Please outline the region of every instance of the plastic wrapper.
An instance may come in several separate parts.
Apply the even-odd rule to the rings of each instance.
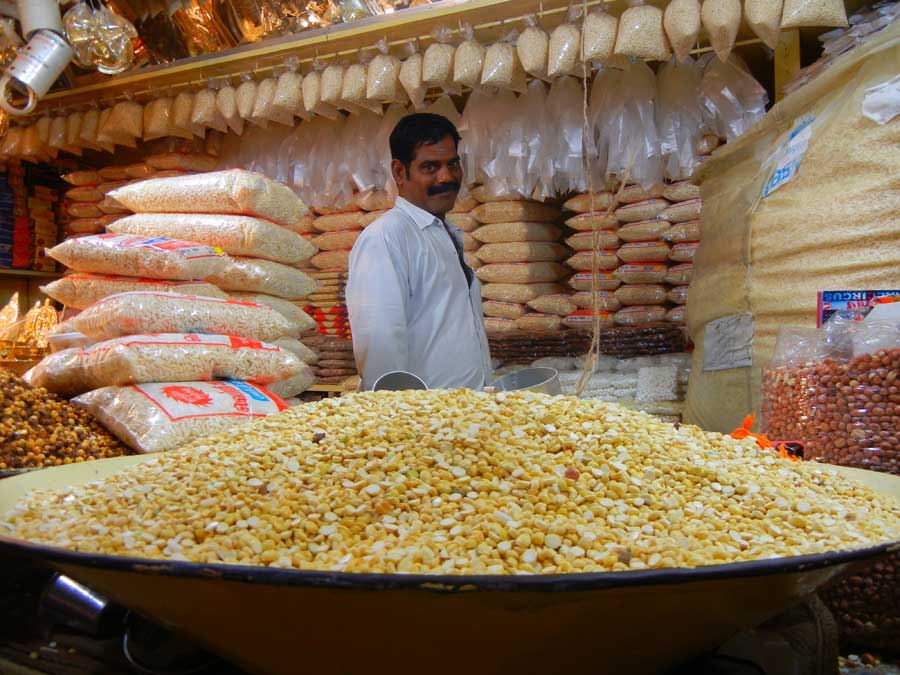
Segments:
[[[741,7],[741,0],[704,0],[701,13],[703,25],[710,39],[711,44],[716,54],[721,61],[727,61],[733,47],[740,28],[742,12]]]
[[[152,100],[146,104],[143,110],[143,140],[148,141],[172,135],[173,124],[172,121],[172,112],[173,98],[165,96]]]
[[[564,288],[555,283],[485,283],[482,288],[482,297],[487,300],[524,304],[542,296],[556,294],[563,292]]]
[[[513,284],[546,283],[555,282],[567,275],[565,268],[554,262],[536,262],[534,263],[505,263],[485,265],[476,271],[477,278],[486,283],[506,283]]]
[[[637,222],[661,218],[672,221],[672,218],[666,217],[665,213],[669,205],[667,201],[662,199],[654,199],[626,205],[616,209],[615,214],[616,219],[622,223],[628,223]]]
[[[306,391],[316,382],[316,376],[312,368],[304,364],[300,373],[288,378],[267,385],[268,390],[273,394],[283,398],[293,398]]]
[[[669,257],[671,251],[670,247],[664,242],[660,241],[641,241],[623,244],[618,250],[618,257],[625,263],[663,262]]]
[[[700,187],[687,181],[682,181],[665,186],[663,197],[672,202],[680,202],[700,198]]]
[[[218,162],[215,157],[205,154],[191,154],[173,152],[151,155],[146,158],[146,164],[152,168],[159,171],[209,172],[214,170]],[[160,178],[165,178],[165,176],[156,175]]]
[[[781,21],[781,28],[785,29],[805,27],[847,27],[848,23],[845,5],[843,0],[785,0]]]
[[[677,286],[668,291],[667,296],[667,300],[673,304],[684,305],[687,303],[688,295],[688,286]]]
[[[98,172],[91,170],[81,170],[69,173],[62,176],[63,180],[69,184],[78,187],[98,185],[101,181],[101,178]]]
[[[779,38],[783,9],[783,0],[744,0],[744,16],[747,23],[756,35],[771,49],[776,49]]]
[[[225,299],[227,295],[209,282],[178,281],[162,280],[111,275],[101,275],[85,273],[72,273],[41,287],[41,292],[70,309],[83,310],[105,298],[118,293],[137,291],[186,294]]]
[[[388,45],[384,39],[375,44],[378,51],[369,63],[365,89],[367,100],[379,103],[392,103],[404,100],[403,91],[404,85],[401,80],[401,74],[402,64],[398,58],[390,54]]]
[[[604,211],[609,208],[614,204],[614,195],[608,192],[598,192],[600,193],[578,195],[567,200],[563,205],[564,210],[579,213],[586,213],[596,211]]]
[[[646,5],[644,0],[628,0],[629,8],[625,10],[620,18],[615,49],[615,54],[638,59],[662,61],[669,59],[670,50],[663,26],[663,10],[651,5]]]
[[[664,15],[664,26],[666,34],[677,59],[682,61],[688,59],[691,51],[697,46],[701,28],[701,4],[699,0],[671,0],[666,7]],[[755,3],[759,0],[747,0],[751,3]]]
[[[479,86],[486,52],[486,48],[477,41],[471,24],[465,23],[460,28],[463,39],[456,49],[453,62],[453,83],[459,86],[465,86],[473,89]]]
[[[696,253],[700,245],[699,242],[681,242],[673,245],[669,254],[669,258],[674,261],[683,263],[692,262],[694,261]]]
[[[592,232],[583,232],[570,236],[565,240],[567,245],[575,251],[587,251],[595,249],[599,250],[610,249],[616,249],[619,245],[619,237],[615,231],[611,230],[597,230]]]
[[[256,103],[257,97],[258,85],[251,74],[245,73],[240,84],[235,91],[235,97],[238,114],[244,121],[251,121],[252,114]]]
[[[65,144],[63,149],[70,153],[80,156],[82,153],[82,143],[80,139],[80,131],[83,118],[83,114],[79,112],[75,112],[69,114],[66,118]],[[19,128],[20,139],[23,129]]]
[[[304,77],[301,87],[302,91],[304,108],[311,114],[326,117],[330,119],[336,119],[339,113],[336,108],[323,100],[322,95],[322,78],[323,72],[326,68],[325,64],[319,61],[315,61],[313,65],[313,70]]]
[[[443,26],[437,28],[432,32],[433,42],[429,45],[424,54],[422,72],[423,83],[428,87],[438,87],[445,88],[452,83],[452,74],[455,48],[451,42],[452,38],[452,31],[448,28]]]
[[[423,109],[427,88],[422,80],[423,56],[417,49],[415,43],[408,43],[406,48],[408,53],[401,65],[399,76],[400,82],[408,96],[414,109],[418,111]]]
[[[576,291],[591,292],[593,287],[601,291],[614,291],[620,286],[622,282],[616,275],[614,271],[602,271],[595,274],[588,272],[583,272],[575,274],[568,280],[568,285]]]
[[[257,84],[255,97],[250,115],[248,119],[252,124],[264,129],[268,128],[268,123],[272,120],[274,98],[277,82],[274,78],[266,78]],[[293,120],[291,117],[285,124],[292,124]]]
[[[144,136],[144,107],[134,101],[128,100],[117,103],[112,109],[109,116],[101,126],[98,135],[99,140],[105,142],[111,142],[121,145],[133,146],[136,140]]]
[[[621,309],[621,302],[617,299],[615,291],[611,290],[599,290],[595,292],[589,291],[582,291],[574,294],[571,298],[572,303],[575,304],[577,309],[586,309],[591,310],[596,309],[602,311],[614,312]]]
[[[615,315],[609,312],[602,311],[594,312],[590,310],[581,310],[575,312],[563,319],[563,324],[570,328],[583,331],[590,331],[599,323],[600,327],[608,327],[613,325]]]
[[[520,62],[527,73],[538,78],[547,79],[548,75],[549,49],[550,36],[540,27],[537,15],[529,15],[524,18],[525,28],[519,36],[516,42],[516,51]]]
[[[608,271],[616,269],[620,263],[619,259],[616,254],[616,250],[608,249],[609,250],[591,251],[583,251],[577,253],[566,261],[567,265],[574,270],[579,271],[585,271],[589,272],[593,270],[602,271]]]
[[[628,224],[620,228],[617,233],[618,238],[627,243],[652,241],[661,239],[667,240],[666,235],[671,226],[667,221],[661,220],[652,220]]]
[[[65,149],[66,144],[66,126],[67,118],[63,116],[52,117],[50,131],[50,147],[57,150]]]
[[[561,231],[556,226],[539,223],[529,222],[502,222],[483,226],[473,232],[473,237],[484,244],[508,242],[529,241],[540,241],[553,242],[559,238]]]
[[[661,305],[665,303],[667,299],[667,291],[665,287],[661,285],[651,284],[625,284],[615,291],[615,296],[622,306],[643,305]]]
[[[124,274],[128,276],[172,280],[188,280],[203,279],[223,270],[228,264],[229,258],[220,250],[196,243],[163,238],[148,238],[137,236],[114,234],[105,234],[68,240],[48,250],[47,254],[64,265],[77,271],[100,274]]]
[[[631,284],[657,284],[666,281],[668,272],[668,268],[665,264],[659,263],[651,263],[649,264],[630,264],[622,265],[615,269],[614,274],[622,283]]]
[[[675,285],[687,285],[691,283],[694,268],[693,263],[682,263],[684,264],[674,265],[669,268],[665,275],[664,279],[667,283]]]
[[[498,243],[482,245],[477,251],[476,255],[484,263],[535,262],[550,262],[562,260],[566,257],[567,249],[562,245],[551,242],[512,242],[510,243]]]
[[[524,315],[527,310],[523,304],[488,300],[482,302],[482,308],[484,316],[493,318],[516,319]]]
[[[503,202],[491,202],[483,204],[475,209],[471,214],[483,224],[510,223],[519,221],[533,223],[551,223],[560,218],[560,212],[554,207],[534,202],[516,201],[507,201]]]
[[[542,313],[529,313],[515,320],[516,329],[525,332],[557,331],[561,329],[563,320],[560,316]]]
[[[680,325],[683,325],[686,321],[686,306],[678,306],[669,310],[666,315],[666,321]]]
[[[233,258],[221,272],[207,276],[208,280],[223,290],[261,293],[291,300],[301,299],[309,295],[317,288],[318,284],[302,272],[294,268],[270,261],[250,258]]]
[[[191,112],[191,124],[193,128],[203,131],[210,128],[214,129],[221,132],[227,132],[228,128],[227,122],[217,105],[217,95],[215,91],[211,89],[205,89],[197,92],[194,97],[194,103]]]
[[[78,217],[70,221],[67,227],[68,232],[74,235],[83,234],[99,234],[105,232],[106,222],[102,215],[97,217]]]
[[[550,78],[554,78],[568,74],[579,75],[575,71],[579,61],[579,53],[582,45],[581,16],[581,6],[576,4],[569,7],[566,21],[555,28],[550,35],[547,68],[547,73]]]
[[[113,198],[136,213],[214,213],[256,216],[284,225],[298,222],[309,212],[297,196],[287,187],[258,174],[240,170],[229,170],[174,178],[152,179],[125,186],[110,194]]]
[[[286,60],[286,70],[279,75],[272,105],[273,114],[277,114],[280,120],[289,118],[293,121],[293,116],[308,117],[303,101],[302,84],[303,77],[298,71],[300,62],[293,56]]]
[[[85,112],[82,117],[82,121],[79,130],[79,141],[83,147],[96,150],[102,149],[97,138],[100,114],[99,109],[92,109]]]
[[[677,224],[673,226],[660,236],[663,240],[671,242],[695,242],[700,240],[701,234],[701,226],[699,220],[695,220]]]
[[[750,73],[743,61],[733,53],[726,62],[706,55],[698,61],[704,68],[701,86],[701,98],[705,126],[716,135],[725,138],[730,142],[735,140],[742,135],[765,116],[768,96],[765,90]]]
[[[703,133],[703,111],[700,101],[700,88],[702,77],[702,70],[694,60],[689,57],[680,62],[673,59],[660,68],[657,75],[658,95],[658,114],[657,118],[660,147],[666,179],[681,180],[689,178],[699,166],[701,161],[698,145]]]
[[[192,114],[194,103],[194,93],[182,90],[175,98],[172,107],[172,119],[173,135],[179,136],[190,139],[196,136],[202,136],[203,134],[201,130],[192,123]]]
[[[618,18],[608,13],[603,2],[586,16],[583,25],[583,45],[581,57],[583,61],[598,61],[602,63],[607,62],[613,57],[618,29]]]
[[[491,45],[486,52],[481,80],[481,84],[502,89],[523,93],[526,89],[526,75],[518,56],[515,45],[518,35],[517,31],[512,31],[501,40]]]
[[[73,402],[85,408],[127,445],[142,453],[160,452],[177,448],[193,440],[243,424],[250,421],[286,410],[287,406],[282,399],[258,385],[234,381],[217,382],[165,383],[103,388],[80,396]]]
[[[564,317],[579,309],[572,300],[572,296],[564,294],[553,294],[551,295],[545,295],[528,302],[528,307],[533,310],[542,314],[549,314]]]
[[[664,321],[666,316],[667,311],[664,306],[648,305],[634,305],[622,309],[615,313],[614,318],[616,325],[625,326],[639,326]]]
[[[699,219],[702,209],[702,200],[699,198],[673,204],[664,209],[659,215],[660,218],[665,219],[673,223],[677,223],[686,222]]]
[[[585,154],[583,108],[583,91],[580,83],[574,77],[562,77],[555,80],[547,96],[547,117],[546,124],[555,131],[555,135],[544,139],[540,152],[553,158],[552,180],[545,182],[545,195],[584,192],[589,187],[584,158]],[[531,133],[540,136],[543,131],[533,130],[526,137],[526,142]]]
[[[244,124],[244,120],[239,111],[237,103],[237,93],[233,86],[227,85],[219,88],[216,98],[216,104],[219,111],[227,123],[229,130],[238,135],[243,134]]]

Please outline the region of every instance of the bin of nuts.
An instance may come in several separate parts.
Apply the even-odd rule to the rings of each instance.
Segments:
[[[838,319],[817,331],[782,330],[773,361],[764,372],[762,384],[762,410],[766,432],[770,438],[800,440],[805,443],[805,457],[813,460],[900,475],[900,326]],[[850,644],[869,649],[900,650],[900,554],[896,554],[866,568],[827,590],[823,595],[838,620],[843,639]]]

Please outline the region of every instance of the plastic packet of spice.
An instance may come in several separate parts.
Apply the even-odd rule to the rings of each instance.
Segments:
[[[469,87],[474,89],[479,86],[486,52],[486,48],[477,41],[473,27],[468,23],[462,23],[460,30],[464,40],[456,47],[453,66],[453,81],[456,85]]]

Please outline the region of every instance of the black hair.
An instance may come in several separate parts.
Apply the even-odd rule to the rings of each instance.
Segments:
[[[416,113],[404,117],[397,123],[390,136],[390,146],[392,158],[400,161],[409,170],[418,148],[424,145],[433,145],[450,136],[458,148],[460,136],[456,128],[451,121],[440,115],[425,113]]]

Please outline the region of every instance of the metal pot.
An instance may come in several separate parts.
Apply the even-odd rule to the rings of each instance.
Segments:
[[[505,375],[494,382],[491,386],[497,391],[518,391],[522,390],[538,392],[553,395],[558,395],[562,394],[558,371],[552,368],[539,367],[526,369]]]

